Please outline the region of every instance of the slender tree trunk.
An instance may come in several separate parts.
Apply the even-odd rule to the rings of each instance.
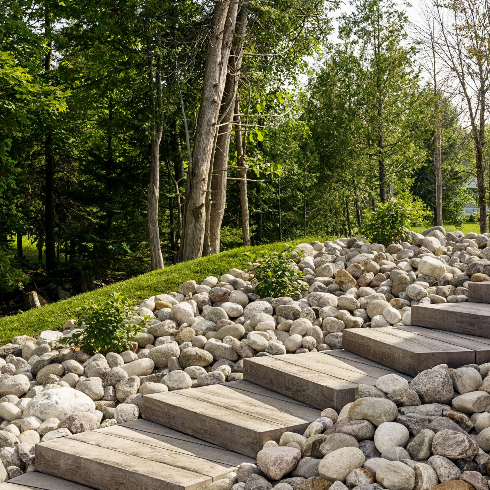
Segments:
[[[443,226],[443,220],[442,207],[443,203],[442,188],[442,169],[441,146],[441,132],[440,109],[440,97],[437,86],[437,75],[436,52],[434,34],[433,30],[431,33],[431,39],[433,63],[433,88],[435,100],[435,126],[434,149],[434,165],[436,189],[435,188],[436,202],[436,213],[435,226]]]
[[[183,261],[202,256],[206,220],[205,211],[206,192],[208,188],[208,178],[215,137],[216,127],[224,89],[229,56],[237,16],[238,4],[237,0],[220,0],[215,3],[213,18],[212,31],[207,51],[204,74],[202,97],[197,124],[192,162],[188,175],[186,192],[183,229],[179,259]]]
[[[347,219],[348,231],[349,236],[352,236],[352,231],[350,215],[349,204],[349,200],[346,196],[346,215]]]
[[[17,256],[21,258],[23,258],[23,241],[22,243],[23,238],[22,233],[18,232],[17,232],[16,236],[16,240]]]
[[[359,201],[356,199],[355,205],[356,217],[357,224],[359,228],[362,226],[362,213],[359,205]]]
[[[207,255],[219,253],[220,249],[220,231],[226,204],[226,194],[229,150],[236,98],[243,55],[243,45],[247,23],[247,7],[242,5],[237,17],[236,34],[229,60],[229,65],[219,120],[218,135],[214,155],[213,170],[211,176],[211,186],[209,211],[207,239],[204,254]]]
[[[387,202],[386,191],[386,174],[384,152],[384,141],[382,125],[381,120],[383,112],[381,105],[378,108],[378,116],[380,123],[378,139],[378,156],[379,178],[379,183],[380,199],[383,204]]]
[[[53,137],[52,133],[49,129],[45,137],[45,232],[45,247],[46,269],[49,271],[55,267],[57,262],[55,232],[56,221],[55,202],[55,195],[54,197],[55,187],[54,181],[55,175],[55,162],[53,152]],[[52,53],[51,22],[49,13],[46,9],[45,14],[45,35],[48,40],[47,47],[48,49],[44,61],[44,69],[45,73],[49,73],[52,68]]]
[[[486,222],[486,195],[484,179],[483,156],[483,150],[482,146],[479,141],[475,143],[476,149],[476,162],[477,191],[478,197],[479,213],[480,233],[486,233],[487,229]]]
[[[281,179],[279,176],[278,181],[278,215],[279,235],[279,241],[283,240],[282,219],[281,195]]]
[[[245,159],[244,148],[242,136],[242,130],[238,98],[235,103],[235,133],[237,157],[237,163],[239,170],[239,190],[240,198],[241,216],[242,230],[243,246],[251,246],[250,233],[250,220],[248,200],[248,196],[247,167]]]
[[[159,205],[160,183],[160,145],[162,138],[163,129],[161,121],[161,114],[162,90],[161,75],[160,56],[158,53],[155,80],[153,70],[153,60],[151,56],[149,62],[149,87],[151,95],[152,117],[151,156],[150,179],[147,202],[147,215],[151,264],[152,270],[163,269],[164,265],[163,256],[161,250],[159,226]],[[148,46],[150,52],[150,46]]]

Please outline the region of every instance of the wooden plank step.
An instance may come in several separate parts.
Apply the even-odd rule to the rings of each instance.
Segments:
[[[360,384],[375,385],[377,378],[393,371],[357,355],[341,351],[337,352],[292,354],[244,359],[244,380],[252,382],[297,400],[303,401],[309,405],[319,409],[330,407],[339,410],[346,404],[355,400],[355,389]]]
[[[43,490],[91,490],[89,487],[72,482],[35,471],[33,472],[29,472],[14,478],[5,483],[0,484],[0,490],[24,490],[28,489]]]
[[[477,338],[449,334],[442,332],[413,326],[411,327],[392,327],[364,329],[345,329],[343,333],[343,345],[344,349],[360,355],[398,371],[414,376],[422,371],[443,363],[455,368],[464,365],[477,362],[477,351],[479,360],[488,358],[490,354],[490,345]]]
[[[301,414],[293,415],[298,409],[298,404],[275,396],[247,392],[251,388],[249,383],[239,381],[231,387],[223,385],[214,385],[191,389],[148,395],[143,396],[142,412],[143,418],[231,450],[235,450],[247,456],[254,458],[265,442],[272,440],[278,441],[283,432],[288,431],[301,432],[320,415],[316,410],[303,408]]]
[[[231,470],[243,463],[255,463],[255,459],[246,456],[229,450],[224,449],[218,446],[174,430],[144,419],[127,422],[120,425],[133,430],[148,435],[155,439],[169,444],[177,448],[190,452],[198,457],[218,464]]]
[[[490,281],[486,281],[482,282],[468,282],[468,302],[485,303],[490,303]]]
[[[109,428],[78,434],[36,445],[36,469],[41,472],[99,490],[118,488],[126,490],[138,490],[142,488],[146,490],[201,490],[214,481],[224,477],[236,465],[228,463],[224,466],[218,462],[200,457],[188,449],[194,449],[192,445],[186,449],[167,442],[151,432],[152,428],[146,425],[147,431],[135,430],[130,427],[114,426]],[[218,456],[211,448],[200,446],[200,455],[209,451],[212,459],[227,460],[223,455]],[[188,443],[198,444],[188,439]],[[236,463],[241,460],[237,456]]]
[[[462,302],[464,303],[448,303],[412,306],[411,310],[412,314],[411,319],[413,325],[440,330],[481,337],[490,338],[490,304],[482,303]]]

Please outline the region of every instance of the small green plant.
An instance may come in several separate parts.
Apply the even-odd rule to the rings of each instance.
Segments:
[[[259,257],[250,253],[243,254],[249,259],[249,269],[254,275],[256,281],[255,292],[262,297],[276,297],[289,296],[295,293],[299,293],[307,287],[301,280],[303,273],[295,265],[300,259],[304,252],[294,249],[291,245],[287,245],[283,251],[267,253]]]
[[[76,319],[77,325],[85,324],[83,329],[74,333],[71,337],[66,339],[65,343],[71,346],[77,346],[88,354],[115,352],[119,353],[132,348],[131,341],[141,326],[133,324],[131,320],[136,314],[131,308],[131,302],[121,294],[113,292],[110,299],[100,304],[89,301],[77,309]]]
[[[396,243],[406,239],[410,227],[409,213],[405,202],[393,199],[384,204],[379,204],[375,211],[367,211],[364,220],[361,231],[368,241],[372,243],[379,243],[386,246],[392,243]]]

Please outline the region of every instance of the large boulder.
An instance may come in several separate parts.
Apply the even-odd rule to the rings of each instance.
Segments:
[[[55,418],[63,420],[77,412],[95,412],[95,403],[90,397],[80,391],[67,387],[47,390],[35,396],[28,404],[23,414],[23,418],[35,416],[43,421],[50,418]]]

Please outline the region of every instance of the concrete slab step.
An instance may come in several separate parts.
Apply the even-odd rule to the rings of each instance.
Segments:
[[[240,381],[224,385],[216,385],[144,396],[142,407],[143,418],[230,450],[235,450],[247,456],[254,457],[267,440],[278,440],[285,431],[303,432],[312,421],[319,417],[318,411],[298,404],[269,390],[257,389],[250,383]]]
[[[36,445],[36,469],[43,473],[64,479],[99,490],[113,489],[138,490],[142,488],[149,490],[201,490],[214,481],[222,478],[240,463],[249,460],[239,455],[201,442],[187,436],[181,437],[174,431],[168,432],[147,421],[136,421],[127,426],[117,426],[79,434]],[[66,490],[73,490],[68,485]]]
[[[490,281],[486,281],[482,282],[468,282],[468,301],[478,303],[490,303]]]
[[[450,303],[423,305],[413,306],[411,310],[412,314],[411,319],[413,325],[451,332],[481,337],[490,338],[490,304],[482,303],[464,302],[462,303]]]
[[[393,327],[362,329],[344,329],[343,334],[343,346],[345,350],[365,357],[390,368],[413,376],[426,369],[444,363],[454,368],[471,363],[482,363],[490,361],[490,343],[488,339],[459,334],[451,334],[446,332],[411,326],[409,327]]]
[[[339,410],[346,404],[355,400],[355,389],[360,384],[374,385],[378,377],[394,372],[390,369],[355,354],[339,350],[319,353],[292,354],[277,356],[249,358],[244,360],[244,379],[310,405],[321,410],[328,407]]]

